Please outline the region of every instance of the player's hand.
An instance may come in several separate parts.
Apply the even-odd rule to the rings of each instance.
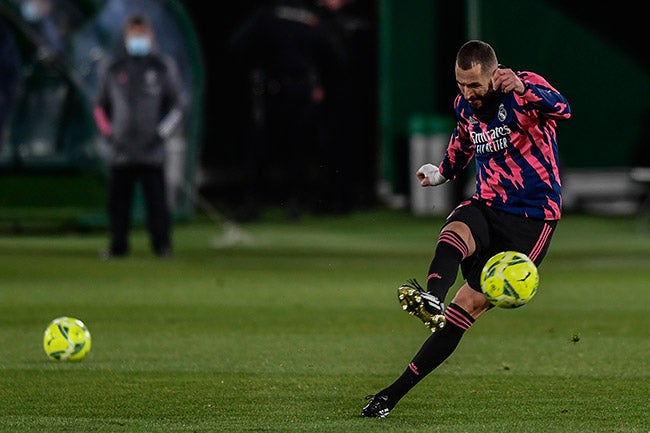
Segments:
[[[436,186],[447,182],[446,178],[440,174],[438,167],[432,164],[428,163],[421,166],[416,173],[417,177],[420,181],[421,186]]]
[[[496,90],[500,90],[504,93],[514,92],[521,95],[525,92],[525,85],[512,69],[508,68],[497,68],[493,74],[492,78],[493,88]]]

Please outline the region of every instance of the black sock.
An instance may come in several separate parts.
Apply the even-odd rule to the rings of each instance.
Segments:
[[[468,247],[459,235],[452,231],[443,231],[439,236],[434,256],[430,265],[427,280],[427,291],[435,295],[443,302],[449,289],[454,283],[458,275],[458,269],[461,262],[467,255],[468,251]]]
[[[473,324],[474,320],[471,315],[457,305],[452,303],[448,307],[445,312],[447,320],[445,327],[432,334],[424,343],[400,377],[388,387],[376,394],[388,396],[388,405],[392,409],[403,396],[451,355],[458,345],[465,331]]]

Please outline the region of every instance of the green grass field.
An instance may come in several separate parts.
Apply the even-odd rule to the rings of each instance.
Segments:
[[[272,217],[242,227],[253,243],[215,248],[221,229],[204,219],[175,227],[175,257],[165,262],[151,256],[143,230],[134,232],[134,255],[124,260],[101,262],[97,252],[105,246],[105,233],[0,236],[0,432],[405,432],[486,433],[509,432],[605,433],[650,432],[650,234],[638,233],[634,219],[568,215],[560,224],[550,252],[540,269],[540,290],[531,303],[517,310],[493,310],[471,328],[452,357],[408,394],[385,420],[360,418],[365,396],[381,389],[401,373],[429,333],[419,321],[400,310],[395,288],[409,277],[425,278],[441,219],[417,218],[401,212],[371,211],[344,217],[310,217],[293,224]],[[88,357],[80,363],[49,362],[42,348],[42,333],[51,319],[64,315],[79,317],[89,326],[94,345]]]

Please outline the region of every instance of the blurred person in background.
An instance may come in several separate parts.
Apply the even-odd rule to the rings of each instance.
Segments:
[[[17,102],[12,132],[12,139],[17,145],[16,158],[21,161],[33,158],[46,158],[65,155],[67,143],[64,136],[65,126],[74,121],[74,76],[70,72],[66,57],[69,53],[73,32],[79,28],[83,22],[83,15],[71,0],[19,0],[20,10],[23,21],[21,28],[30,43],[30,49],[25,54],[22,70],[23,89]]]
[[[299,218],[306,208],[328,206],[318,202],[325,199],[329,181],[327,173],[331,170],[328,145],[323,139],[323,128],[335,128],[336,124],[323,126],[323,104],[331,89],[337,85],[345,61],[344,52],[331,30],[325,23],[315,2],[304,0],[276,0],[270,4],[261,6],[231,35],[230,46],[243,68],[250,71],[252,95],[251,102],[251,125],[245,158],[246,186],[243,211],[238,218],[246,220],[258,218],[270,195],[267,186],[275,186],[286,215],[290,219]]]
[[[377,68],[375,35],[372,24],[368,17],[369,2],[365,0],[317,0],[323,15],[345,53],[346,63],[341,77],[330,91],[325,103],[326,124],[337,126],[324,129],[327,155],[333,169],[329,171],[329,197],[327,201],[330,213],[346,213],[355,209],[373,206],[375,198],[375,180],[377,176],[376,118],[375,113],[377,104],[376,93],[377,84],[376,75]],[[367,170],[357,170],[361,166],[366,166]]]
[[[0,155],[5,154],[5,142],[6,132],[5,127],[14,108],[19,91],[21,78],[20,75],[21,57],[11,28],[4,18],[0,17]]]
[[[109,143],[107,163],[109,169],[107,206],[110,242],[108,250],[103,253],[103,259],[125,256],[130,252],[129,237],[132,210],[136,185],[141,184],[144,197],[146,212],[146,220],[152,250],[158,257],[165,258],[172,254],[171,214],[167,200],[167,188],[165,176],[166,149],[165,140],[171,136],[179,126],[183,117],[185,102],[177,66],[172,59],[157,50],[155,34],[148,17],[143,14],[134,14],[126,19],[122,44],[119,51],[102,76],[100,87],[93,113],[99,130]]]
[[[66,16],[60,10],[56,10],[54,0],[22,0],[21,5],[21,12],[24,19],[34,31],[31,36],[35,40],[37,47],[37,57],[42,61],[51,62],[63,56],[66,49],[66,43],[65,39],[68,33],[69,29],[68,23],[63,19]]]

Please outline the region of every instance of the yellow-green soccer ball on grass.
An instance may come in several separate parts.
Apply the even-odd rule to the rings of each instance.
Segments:
[[[516,308],[524,305],[530,301],[537,292],[539,281],[539,276],[537,267],[527,255],[516,251],[504,251],[496,254],[487,261],[481,273],[481,289],[490,302],[494,305],[501,308]]]
[[[45,352],[50,359],[54,361],[81,361],[87,356],[91,348],[91,335],[85,324],[81,320],[71,317],[58,317],[51,322],[45,330],[43,338],[43,345]]]

